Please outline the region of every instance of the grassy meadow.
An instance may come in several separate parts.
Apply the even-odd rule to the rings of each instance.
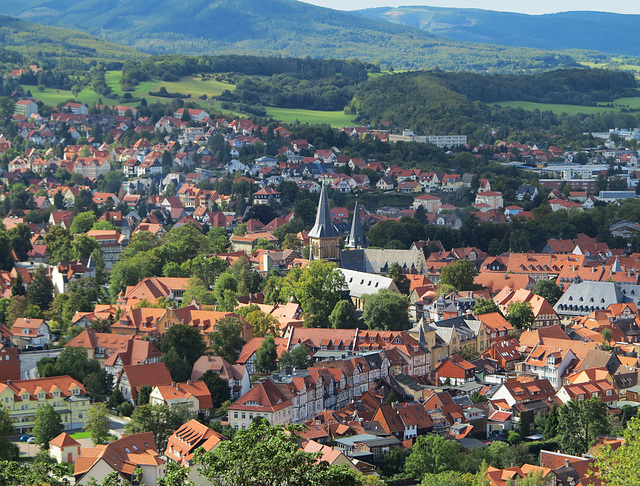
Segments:
[[[179,93],[192,95],[189,100],[202,108],[202,109],[230,113],[233,117],[241,114],[224,110],[221,105],[216,99],[223,91],[235,89],[235,85],[218,81],[210,78],[203,79],[198,76],[188,76],[174,82],[154,80],[140,83],[131,94],[135,98],[146,98],[148,103],[160,102],[169,104],[173,99],[163,97],[149,96],[149,92],[157,92],[162,86],[170,93]],[[297,121],[304,123],[316,124],[325,123],[337,128],[351,125],[355,117],[351,115],[346,115],[341,111],[323,111],[267,107],[267,116],[286,123],[293,123]],[[90,106],[97,104],[100,99],[108,106],[123,105],[136,105],[137,101],[133,103],[106,98],[88,89],[82,90],[76,98],[71,91],[47,88],[41,92],[25,86],[25,90],[30,88],[35,98],[51,106],[55,106],[70,99],[75,99]],[[114,94],[121,96],[125,95],[120,86],[121,71],[108,71],[105,75],[106,82]],[[201,100],[200,96],[207,94],[208,100]]]

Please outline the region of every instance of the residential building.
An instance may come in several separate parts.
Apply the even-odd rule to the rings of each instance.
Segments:
[[[44,319],[21,318],[16,319],[11,329],[13,334],[12,341],[15,345],[23,349],[28,346],[47,346],[51,340],[51,335],[49,327],[44,321]]]
[[[247,369],[244,365],[238,364],[230,365],[224,358],[217,356],[202,356],[195,362],[191,376],[191,381],[195,382],[201,378],[203,374],[209,371],[217,373],[220,377],[228,382],[231,394],[231,399],[235,400],[249,391],[250,387],[250,377]]]
[[[169,384],[160,385],[156,385],[153,389],[150,395],[150,404],[155,405],[186,405],[191,413],[200,413],[208,416],[213,407],[211,394],[204,381],[191,382],[190,380],[184,383],[173,382]]]
[[[424,194],[414,197],[413,200],[412,209],[418,209],[418,207],[423,207],[426,213],[439,213],[442,202],[440,198],[436,196],[429,194]]]
[[[49,442],[49,455],[55,459],[59,464],[65,462],[70,464],[74,463],[77,457],[80,456],[81,447],[79,442],[73,439],[68,433],[64,432],[59,435]]]
[[[123,394],[124,398],[134,404],[137,399],[140,388],[145,385],[153,386],[171,384],[173,381],[168,370],[162,361],[157,363],[143,364],[124,366],[116,380],[116,386]]]
[[[227,439],[225,437],[206,426],[193,419],[187,422],[175,431],[168,440],[165,456],[170,460],[176,462],[185,467],[191,467],[193,464],[193,457],[195,450],[201,447],[207,452],[211,451],[222,441]]]
[[[461,385],[465,383],[475,381],[475,374],[476,368],[473,364],[463,359],[459,354],[454,354],[441,361],[434,371],[436,378],[438,384],[450,383],[452,385]]]
[[[105,445],[99,445],[94,448],[82,449],[80,456],[76,458],[74,475],[76,485],[89,485],[102,482],[108,475],[115,473],[119,479],[128,484],[133,484],[134,474],[137,470],[143,471],[139,482],[149,486],[156,486],[158,479],[164,475],[164,468],[165,460],[158,454],[152,432],[143,433],[130,435]]]
[[[248,428],[256,417],[262,417],[268,420],[271,425],[286,424],[291,423],[293,419],[292,414],[292,403],[280,390],[270,377],[253,386],[249,392],[244,395],[228,408],[229,424],[237,430]]]
[[[128,244],[129,241],[126,237],[115,230],[91,230],[86,233],[88,237],[96,239],[100,244],[103,254],[104,263],[107,270],[111,270],[113,266],[118,259],[120,254]]]
[[[20,380],[21,376],[21,365],[19,352],[17,347],[9,347],[0,343],[0,382],[5,382],[8,380]]]
[[[85,388],[79,381],[66,375],[54,377],[33,379],[29,380],[9,380],[5,383],[0,383],[0,403],[9,410],[9,415],[18,433],[30,433],[35,425],[35,411],[41,406],[47,404],[52,406],[61,416],[61,421],[65,430],[78,429],[84,427],[88,412],[90,400],[86,395]]]

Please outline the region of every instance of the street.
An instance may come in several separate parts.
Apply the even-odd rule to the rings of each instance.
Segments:
[[[21,379],[33,379],[38,377],[37,372],[37,364],[43,357],[57,357],[63,349],[61,348],[57,349],[29,352],[23,352],[20,354],[21,374]]]

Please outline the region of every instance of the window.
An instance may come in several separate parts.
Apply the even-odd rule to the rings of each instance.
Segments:
[[[246,413],[244,412],[242,412],[241,417],[242,419],[246,419]]]
[[[237,420],[238,416],[238,412],[234,412],[234,418],[236,418]]]

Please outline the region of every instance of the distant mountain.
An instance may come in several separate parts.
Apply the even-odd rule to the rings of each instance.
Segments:
[[[464,43],[433,35],[413,26],[398,25],[377,19],[315,6],[294,0],[93,0],[22,0],[14,2],[4,2],[3,13],[40,23],[76,29],[153,54],[203,54],[222,53],[349,58],[380,62],[397,67],[413,69],[437,66],[447,70],[458,70],[518,72],[576,65],[573,57],[545,51],[516,48],[505,49],[494,46]]]
[[[635,56],[640,56],[640,44],[637,40],[640,29],[640,15],[627,15],[599,12],[569,12],[541,15],[531,15],[475,9],[443,8],[424,6],[409,6],[394,8],[388,7],[367,9],[354,12],[367,18],[383,20],[396,24],[419,28],[427,32],[458,41],[487,43],[508,46],[514,46],[553,50],[580,49]]]
[[[72,30],[46,26],[6,16],[0,14],[0,46],[28,55],[42,57],[56,57],[60,56],[71,57],[96,58],[118,60],[123,60],[141,58],[147,56],[132,48],[105,41],[85,33]]]

